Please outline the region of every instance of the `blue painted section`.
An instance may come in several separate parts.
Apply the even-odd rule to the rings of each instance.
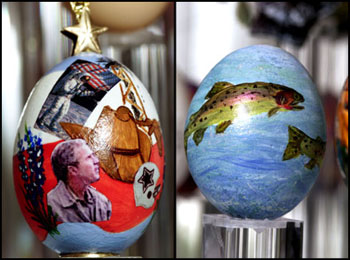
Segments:
[[[88,252],[92,253],[96,252],[105,253],[120,253],[130,246],[141,236],[152,219],[154,213],[141,223],[132,229],[118,233],[107,232],[95,225],[90,223],[61,223],[57,228],[60,234],[53,237],[49,235],[47,237],[43,242],[46,246],[60,254],[61,253],[69,253]]]

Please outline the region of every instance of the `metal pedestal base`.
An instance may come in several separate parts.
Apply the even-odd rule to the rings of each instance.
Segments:
[[[262,220],[240,219],[221,214],[203,214],[203,257],[208,258],[302,258],[303,230],[303,222],[296,220],[283,218],[279,218],[274,220]]]

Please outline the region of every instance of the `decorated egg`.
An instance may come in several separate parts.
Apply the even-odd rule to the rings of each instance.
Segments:
[[[287,52],[279,48],[266,45],[253,45],[233,52],[222,59],[208,74],[201,83],[190,104],[184,132],[185,150],[190,171],[197,185],[206,198],[220,211],[234,217],[256,219],[275,219],[292,210],[308,193],[318,176],[326,146],[326,132],[323,108],[316,88],[308,72],[297,59]]]
[[[164,168],[164,147],[159,118],[152,99],[139,79],[124,65],[99,54],[83,52],[78,55],[70,57],[52,69],[38,81],[26,104],[19,123],[13,158],[13,172],[16,195],[22,212],[27,222],[40,241],[48,247],[60,254],[84,253],[107,253],[118,254],[135,242],[143,233],[154,215],[163,188]]]
[[[336,115],[335,128],[336,128],[335,135],[335,145],[337,157],[337,161],[343,178],[344,178],[346,185],[348,185],[348,79],[347,79],[341,92],[337,107]]]

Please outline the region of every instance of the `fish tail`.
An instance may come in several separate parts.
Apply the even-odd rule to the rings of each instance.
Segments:
[[[190,127],[195,120],[197,116],[200,112],[200,110],[198,110],[198,111],[192,114],[191,115],[189,119],[189,121],[185,129],[184,136],[184,141],[185,151],[187,155],[187,147],[188,139],[192,132],[190,131],[189,130]]]
[[[301,131],[295,127],[290,125],[288,126],[288,130],[289,138],[288,143],[283,155],[283,161],[298,157],[301,153],[301,147],[300,145],[302,141],[305,137],[306,135]]]

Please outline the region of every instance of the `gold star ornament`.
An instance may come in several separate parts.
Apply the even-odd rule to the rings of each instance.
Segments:
[[[60,32],[73,40],[74,44],[73,51],[72,55],[76,55],[83,52],[90,52],[101,53],[101,51],[97,38],[98,35],[108,30],[108,27],[102,27],[92,26],[89,15],[89,9],[83,9],[81,13],[79,24],[72,26],[67,27]]]

